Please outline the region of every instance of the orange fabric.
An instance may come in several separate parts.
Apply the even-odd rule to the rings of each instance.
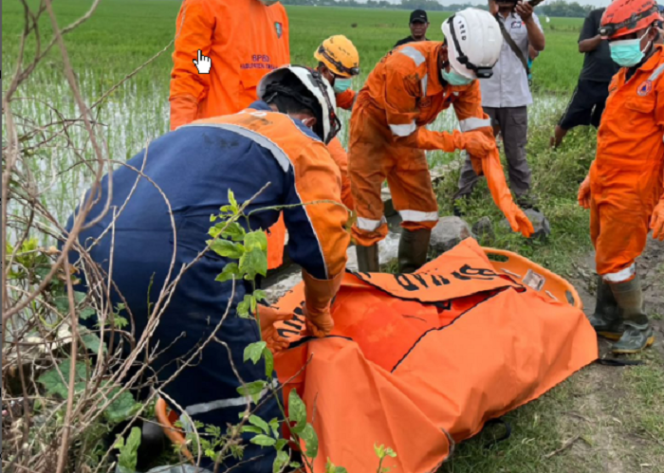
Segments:
[[[532,289],[519,286],[507,277],[499,275],[475,241],[468,239],[412,275],[347,273],[331,310],[335,325],[330,337],[322,339],[301,338],[304,325],[302,310],[303,289],[301,284],[278,303],[280,310],[294,310],[295,318],[276,331],[296,344],[275,356],[275,367],[280,381],[285,384],[285,400],[291,389],[296,389],[305,402],[319,438],[319,453],[313,468],[323,471],[327,458],[351,472],[375,471],[374,444],[391,446],[399,455],[384,465],[397,473],[422,473],[435,471],[450,454],[452,441],[458,442],[477,434],[489,419],[498,417],[540,396],[597,357],[597,341],[595,333],[581,310],[564,303],[554,301]]]
[[[439,78],[438,56],[443,43],[431,42],[418,42],[405,45],[390,51],[370,74],[354,105],[351,120],[349,152],[349,170],[358,219],[353,228],[353,234],[358,244],[366,246],[373,244],[385,237],[388,230],[383,218],[383,207],[380,192],[383,180],[387,179],[396,209],[402,212],[404,226],[413,229],[434,227],[437,220],[437,207],[435,195],[431,186],[426,159],[422,150],[440,150],[451,152],[457,149],[467,149],[478,175],[483,173],[483,159],[496,149],[489,117],[483,112],[480,87],[478,80],[467,86],[443,85]],[[451,133],[430,131],[424,126],[433,122],[441,111],[452,106],[465,133],[457,131]],[[509,191],[503,177],[502,181],[495,179],[494,184],[505,188],[496,188],[492,195],[504,198]],[[500,208],[510,207],[503,200],[495,202]],[[508,217],[515,218],[508,211]]]
[[[336,95],[336,102],[337,106],[343,109],[347,110],[351,110],[357,95],[355,91],[351,89],[346,90],[346,91]]]
[[[330,158],[329,153],[323,143],[310,137],[293,126],[293,122],[287,115],[275,112],[267,112],[247,109],[237,114],[198,120],[196,124],[227,124],[242,128],[260,135],[268,140],[285,153],[294,170],[296,190],[303,204],[321,201],[340,202],[341,180],[338,168]],[[349,213],[343,206],[332,203],[320,202],[303,206],[314,232],[317,236],[327,269],[328,277],[332,278],[344,270],[346,261],[346,249],[350,241],[350,237],[344,228]],[[297,234],[290,237],[297,241]],[[286,229],[289,221],[285,220]]]
[[[381,121],[371,104],[359,103],[355,106],[351,121],[349,172],[351,187],[358,219],[352,228],[353,237],[358,244],[365,246],[373,245],[384,238],[388,232],[388,226],[383,217],[384,212],[381,191],[383,182],[387,179],[394,207],[398,211],[415,211],[422,217],[419,222],[412,222],[406,218],[402,218],[404,227],[414,231],[420,228],[433,228],[437,222],[437,202],[431,183],[431,179],[425,153],[420,149],[402,146],[392,142],[391,138],[384,135]],[[359,126],[363,129],[361,134],[355,133]]]
[[[649,60],[626,82],[626,68],[621,69],[613,79],[599,131],[596,158],[590,170],[591,198],[591,237],[595,246],[597,272],[602,276],[618,273],[632,266],[645,247],[651,217],[656,206],[663,194],[664,144],[662,137],[664,133],[664,74],[664,50],[658,45],[657,50]]]
[[[354,210],[354,203],[351,191],[350,180],[348,173],[348,160],[346,152],[339,140],[336,137],[326,146],[332,158],[339,169],[341,176],[341,202],[350,210]],[[281,266],[283,262],[284,249],[286,238],[286,227],[281,216],[279,221],[269,229],[267,234],[268,246],[268,269],[275,269]]]
[[[284,6],[278,3],[268,7],[256,0],[184,0],[176,22],[176,33],[170,89],[171,113],[171,130],[197,119],[239,112],[257,99],[256,88],[261,78],[273,69],[290,63],[289,34],[288,18]],[[193,62],[200,48],[202,54],[211,58],[212,64],[210,74],[199,74]]]

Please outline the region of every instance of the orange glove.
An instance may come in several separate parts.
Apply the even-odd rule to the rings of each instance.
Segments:
[[[482,161],[483,170],[493,199],[496,205],[503,213],[507,219],[513,231],[522,233],[524,237],[528,238],[533,234],[534,229],[531,223],[523,211],[513,202],[512,196],[506,182],[498,150],[494,147],[493,151],[488,154]]]
[[[343,271],[331,279],[327,280],[320,280],[315,278],[303,269],[302,274],[305,285],[305,306],[304,310],[307,327],[313,335],[320,338],[328,335],[331,331],[334,325],[330,310],[331,301],[339,290],[344,273]]]
[[[590,177],[591,176],[587,175],[583,182],[580,185],[578,192],[578,196],[577,198],[579,205],[585,209],[590,209],[591,192],[590,181]]]
[[[470,131],[470,132],[455,134],[455,143],[457,149],[464,149],[471,155],[475,157],[483,158],[491,152],[497,149],[494,138],[489,138],[483,131]]]
[[[198,104],[196,98],[191,95],[177,95],[170,98],[170,106],[171,118],[170,129],[172,131],[182,125],[188,124],[195,120],[198,110]]]
[[[268,348],[274,353],[278,352],[288,347],[289,343],[286,338],[280,336],[274,326],[274,322],[293,319],[294,314],[291,312],[282,312],[275,308],[258,304],[257,317],[259,321],[263,341],[267,343]]]
[[[653,238],[664,241],[664,195],[658,203],[653,211],[651,218],[650,228],[653,232]]]

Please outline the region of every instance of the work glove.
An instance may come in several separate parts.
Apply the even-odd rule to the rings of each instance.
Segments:
[[[332,300],[338,291],[345,272],[342,271],[331,279],[325,280],[316,279],[303,269],[302,274],[304,283],[305,301],[304,313],[307,327],[311,334],[320,338],[329,335],[334,326],[330,309]]]
[[[454,134],[455,146],[458,149],[465,149],[471,156],[483,158],[492,151],[497,149],[496,146],[495,139],[488,137],[483,131],[470,131],[470,132]]]
[[[289,320],[293,318],[294,314],[291,312],[281,311],[273,307],[266,306],[259,304],[257,307],[257,318],[259,321],[263,341],[267,342],[267,347],[274,353],[276,353],[283,350],[289,346],[289,341],[285,338],[280,336],[274,324],[279,321]]]
[[[587,175],[583,182],[580,185],[578,192],[578,196],[577,198],[579,205],[585,209],[589,209],[591,202],[591,194],[590,177],[591,176]]]
[[[653,231],[653,238],[664,242],[664,195],[656,206],[651,217],[650,229]]]
[[[503,213],[508,221],[512,230],[516,232],[520,232],[524,237],[528,238],[533,234],[534,230],[533,225],[525,214],[514,202],[511,194],[506,182],[498,150],[495,147],[482,161],[483,170],[486,178],[489,189],[495,204]]]

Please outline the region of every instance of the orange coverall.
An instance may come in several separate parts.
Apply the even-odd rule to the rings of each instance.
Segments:
[[[269,7],[257,0],[184,0],[176,22],[176,35],[170,89],[171,117],[171,130],[197,119],[235,113],[247,107],[257,99],[256,87],[263,76],[272,70],[290,63],[289,34],[288,18],[284,7],[279,2]],[[200,48],[202,54],[211,58],[212,66],[210,74],[199,74],[193,62]]]
[[[649,223],[655,207],[663,196],[664,146],[664,94],[664,67],[664,52],[661,46],[657,46],[657,50],[648,61],[626,82],[627,69],[623,68],[615,75],[609,88],[609,96],[599,129],[596,157],[590,169],[591,203],[591,237],[596,250],[596,271],[608,282],[621,282],[631,280],[635,274],[635,260],[643,251],[646,245]]]
[[[463,132],[474,130],[482,131],[494,139],[490,119],[482,110],[480,86],[476,80],[469,86],[444,86],[439,79],[438,55],[443,43],[433,42],[417,42],[398,47],[387,54],[370,74],[353,107],[351,122],[349,150],[349,168],[353,197],[358,218],[353,227],[353,235],[359,245],[370,246],[384,238],[388,231],[381,198],[381,185],[387,178],[395,208],[401,214],[403,227],[412,230],[433,228],[438,221],[438,207],[430,179],[428,164],[423,150],[443,149],[451,152],[454,148],[452,135],[426,130],[425,125],[432,123],[443,109],[453,106]],[[476,172],[482,173],[481,161],[471,155]]]
[[[341,201],[350,210],[354,210],[354,204],[348,172],[348,157],[346,151],[336,136],[327,146],[328,151],[341,172]],[[282,216],[269,230],[268,237],[268,269],[275,269],[282,265],[286,234],[286,230]],[[351,110],[356,93],[350,89],[344,92],[336,95],[337,105],[342,108]]]

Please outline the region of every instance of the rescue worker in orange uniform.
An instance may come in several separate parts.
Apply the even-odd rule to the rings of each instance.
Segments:
[[[331,302],[343,278],[349,234],[343,229],[349,214],[337,200],[340,193],[340,175],[325,146],[341,127],[336,118],[333,89],[319,74],[304,67],[290,66],[273,71],[259,83],[259,100],[240,113],[196,121],[154,140],[147,149],[101,181],[100,195],[87,217],[89,224],[79,235],[79,243],[88,249],[89,257],[107,273],[113,272],[113,305],[125,304],[138,341],[148,328],[148,324],[162,287],[172,281],[171,269],[192,266],[178,277],[179,282],[161,313],[150,339],[151,346],[165,347],[150,365],[164,391],[193,420],[222,429],[238,422],[238,415],[248,407],[237,388],[265,378],[265,363],[242,362],[245,347],[261,340],[259,329],[265,331],[274,320],[283,320],[293,314],[259,305],[260,321],[239,316],[238,303],[255,290],[251,282],[240,278],[214,279],[238,262],[211,249],[200,257],[209,240],[210,216],[231,203],[229,190],[245,208],[246,219],[238,220],[242,232],[272,226],[279,215],[272,207],[283,206],[286,224],[291,232],[290,248],[293,259],[301,266],[305,289],[304,317],[311,334],[322,337],[332,330]],[[229,456],[220,465],[220,471],[272,472],[277,450],[248,441],[255,435],[244,434],[243,457]],[[265,419],[279,418],[281,402],[266,389],[252,407],[257,415]],[[188,367],[179,366],[199,348],[204,349]],[[215,329],[218,342],[199,347]],[[205,457],[201,466],[213,471],[215,462]],[[268,344],[280,344],[277,335],[263,337]],[[122,212],[105,212],[107,200]],[[80,256],[71,251],[72,265]],[[75,214],[67,224],[68,231],[74,224]],[[141,179],[136,169],[151,180]],[[175,239],[171,221],[178,231]],[[111,226],[119,232],[108,232]],[[164,194],[171,206],[165,205]]]
[[[359,75],[359,54],[351,41],[343,35],[337,35],[324,40],[314,54],[314,58],[318,60],[317,71],[333,86],[338,106],[347,110],[352,108],[356,94],[350,87],[354,76]],[[354,210],[354,205],[348,173],[348,159],[346,151],[337,136],[328,143],[328,151],[339,168],[342,180],[341,193],[341,202],[350,210]],[[275,269],[282,265],[286,234],[286,230],[282,217],[276,224],[270,228],[268,236],[268,269]]]
[[[496,19],[487,12],[470,8],[453,15],[441,26],[447,42],[420,42],[403,45],[390,51],[370,74],[354,105],[351,121],[349,152],[349,169],[357,219],[353,229],[360,271],[379,272],[377,242],[386,237],[388,231],[381,198],[382,182],[387,179],[395,208],[401,214],[403,230],[399,247],[400,272],[413,272],[426,261],[431,231],[438,221],[438,209],[424,150],[440,150],[451,152],[457,149],[468,150],[477,173],[484,172],[496,191],[493,198],[506,213],[514,230],[530,235],[532,226],[521,210],[514,205],[505,182],[489,118],[482,109],[480,87],[476,79],[491,76],[491,69],[499,57],[503,39]],[[430,131],[424,126],[433,122],[441,111],[451,106],[455,109],[462,130],[451,133]]]
[[[636,353],[654,343],[654,333],[644,309],[643,292],[635,261],[645,248],[649,229],[653,231],[653,238],[664,240],[664,141],[664,48],[658,44],[661,40],[657,25],[662,20],[655,0],[615,0],[606,10],[602,18],[600,34],[609,41],[611,57],[622,68],[613,78],[598,134],[596,157],[586,178],[579,188],[579,204],[591,210],[591,236],[596,252],[596,270],[599,275],[596,310],[589,320],[598,334],[617,341],[613,347],[614,354]]]
[[[262,78],[272,70],[290,63],[289,32],[288,18],[284,6],[273,0],[184,0],[176,22],[175,49],[172,56],[174,65],[171,74],[170,94],[171,114],[171,131],[194,120],[239,112],[257,99],[256,88]],[[203,56],[211,58],[211,69],[209,74],[199,74],[194,62],[200,49]]]

